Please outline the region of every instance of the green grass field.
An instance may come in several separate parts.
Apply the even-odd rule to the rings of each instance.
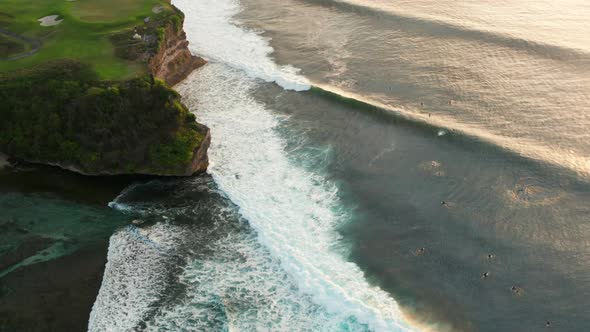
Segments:
[[[30,46],[28,44],[14,38],[10,36],[0,35],[0,57],[8,57],[22,53],[26,52]]]
[[[156,4],[170,9],[169,1],[163,0],[78,0],[74,1],[58,0],[1,0],[0,5],[0,28],[33,39],[42,41],[42,46],[38,52],[30,56],[16,60],[0,60],[0,72],[24,68],[50,60],[66,58],[78,60],[92,65],[102,79],[121,79],[133,77],[145,71],[144,66],[138,63],[126,61],[115,56],[113,46],[108,37],[117,32],[141,25],[144,18],[154,16],[152,9]],[[12,56],[16,52],[25,52],[29,49],[29,45],[22,45],[22,50],[12,43],[19,42],[0,33],[0,41],[6,44],[6,53],[10,51]],[[43,27],[37,20],[48,15],[59,15],[63,22],[55,26]]]

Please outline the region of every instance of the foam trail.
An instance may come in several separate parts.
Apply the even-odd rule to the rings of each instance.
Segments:
[[[139,229],[131,226],[121,229],[111,236],[108,252],[107,261],[100,290],[91,312],[88,327],[88,331],[133,331],[144,325],[146,320],[156,313],[161,301],[166,296],[168,283],[166,279],[174,273],[178,264],[177,260],[171,259],[171,255],[175,250],[178,243],[178,238],[182,236],[182,229],[171,224],[159,223],[144,229]]]
[[[239,71],[220,64],[209,64],[177,87],[188,106],[196,111],[199,119],[209,126],[217,139],[213,140],[209,156],[215,166],[209,169],[218,185],[240,209],[240,213],[246,218],[257,232],[259,240],[281,263],[282,268],[294,279],[300,291],[312,297],[313,301],[344,318],[353,317],[376,331],[401,331],[412,330],[393,298],[380,288],[369,285],[360,269],[354,264],[346,261],[332,249],[338,243],[339,235],[334,229],[347,218],[338,201],[336,188],[319,175],[313,174],[293,165],[284,151],[285,143],[275,131],[279,123],[278,118],[249,95],[259,84]]]
[[[298,293],[280,266],[279,262],[268,253],[256,240],[252,232],[244,231],[236,233],[230,231],[221,238],[199,244],[208,248],[209,254],[198,257],[185,268],[179,280],[185,287],[187,296],[177,305],[167,307],[147,325],[147,331],[306,331],[336,331],[341,330],[342,321],[311,302],[309,298]],[[351,330],[364,331],[363,327],[350,322]]]
[[[299,70],[291,66],[280,66],[273,62],[270,56],[274,51],[265,38],[253,31],[245,30],[233,24],[231,20],[233,16],[240,12],[240,3],[235,0],[203,0],[199,1],[185,0],[176,0],[172,3],[185,13],[184,28],[190,41],[189,47],[193,52],[211,60],[225,63],[230,66],[244,71],[251,77],[258,78],[268,82],[273,82],[288,90],[304,91],[310,88],[309,82],[302,76],[298,74]]]
[[[99,296],[91,314],[90,331],[128,331],[132,330],[185,332],[204,331],[367,331],[367,327],[350,317],[343,319],[311,301],[310,297],[297,291],[297,287],[281,267],[279,260],[272,256],[258,241],[255,233],[240,216],[236,207],[217,188],[210,177],[202,176],[197,178],[166,182],[154,181],[129,187],[113,201],[112,207],[143,216],[146,222],[141,228],[130,226],[112,235],[109,251],[109,259]],[[167,218],[167,222],[149,223]]]

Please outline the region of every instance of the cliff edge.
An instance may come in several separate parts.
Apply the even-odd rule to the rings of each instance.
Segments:
[[[15,159],[53,165],[87,175],[141,174],[167,176],[187,176],[206,171],[208,164],[207,152],[211,137],[209,128],[196,122],[196,117],[182,104],[179,94],[169,87],[184,79],[195,69],[206,63],[203,59],[193,56],[188,49],[188,42],[182,27],[184,16],[179,10],[170,5],[144,18],[142,24],[113,33],[109,37],[117,57],[146,68],[133,78],[120,80],[103,80],[92,65],[75,59],[54,60],[27,68],[0,73],[0,119],[0,150]]]
[[[206,64],[205,60],[199,57],[192,55],[188,48],[189,43],[186,39],[186,35],[183,29],[176,29],[172,24],[165,27],[163,40],[161,42],[161,46],[156,53],[152,55],[149,61],[149,67],[153,75],[161,79],[169,86],[173,86],[185,79],[192,71]]]

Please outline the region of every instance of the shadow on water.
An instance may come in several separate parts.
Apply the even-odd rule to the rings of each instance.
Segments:
[[[339,229],[350,250],[349,258],[365,271],[367,278],[392,294],[409,315],[438,327],[464,331],[540,331],[549,321],[552,328],[562,331],[580,331],[590,326],[588,307],[588,263],[590,259],[590,230],[587,226],[590,187],[587,181],[566,170],[522,157],[489,144],[451,133],[438,136],[436,128],[393,117],[382,112],[369,112],[357,103],[343,103],[319,94],[299,94],[279,91],[268,85],[257,92],[255,97],[288,118],[279,129],[289,143],[286,148],[295,160],[310,158],[314,150],[307,147],[328,147],[331,152],[325,176],[338,184],[342,204],[354,207],[353,217]]]
[[[25,163],[14,163],[0,169],[0,193],[13,192],[41,195],[48,197],[59,198],[78,203],[84,204],[104,206],[120,193],[123,189],[135,182],[149,180],[155,177],[130,175],[110,176],[86,176],[64,170],[58,167]]]
[[[480,30],[454,24],[453,23],[406,15],[387,10],[381,10],[373,7],[353,3],[345,1],[323,0],[307,0],[305,1],[320,6],[328,8],[335,8],[344,12],[351,12],[365,16],[375,17],[388,22],[392,30],[395,29],[405,29],[415,33],[420,32],[441,39],[446,38],[450,39],[457,38],[479,42],[483,41],[489,43],[511,48],[532,54],[537,56],[560,60],[564,60],[579,59],[584,61],[583,64],[587,64],[590,59],[588,53],[577,49],[556,45],[548,44],[536,41],[519,38],[508,34],[498,33],[492,31]]]
[[[312,100],[319,100],[326,99],[339,106],[342,112],[359,112],[375,121],[385,124],[401,126],[405,130],[427,137],[439,144],[451,144],[455,146],[459,146],[464,150],[481,154],[490,153],[509,160],[527,169],[533,169],[547,177],[555,177],[556,172],[560,177],[567,177],[569,182],[575,182],[590,189],[588,179],[580,179],[580,174],[569,168],[560,165],[547,163],[541,160],[532,159],[521,154],[475,136],[455,130],[438,126],[423,119],[416,118],[411,115],[384,106],[372,104],[366,101],[360,100],[314,86],[307,92]]]
[[[124,176],[94,177],[84,176],[54,167],[32,164],[2,162],[0,169],[0,331],[26,331],[44,329],[58,331],[79,331],[87,328],[89,314],[101,284],[110,237],[116,230],[129,224],[136,215],[121,213],[106,206],[124,189],[134,183],[147,181],[154,177],[138,176]]]
[[[28,164],[13,164],[0,169],[0,331],[21,331],[36,330],[40,326],[53,331],[79,331],[87,329],[89,316],[101,285],[111,236],[123,232],[142,237],[139,227],[149,228],[159,223],[172,222],[179,227],[189,226],[202,227],[204,231],[195,233],[191,240],[199,240],[203,235],[211,236],[211,224],[226,202],[214,188],[213,181],[208,175],[185,178],[166,178],[142,176],[121,176],[95,177],[83,176],[54,167]],[[177,281],[187,255],[187,251],[179,247],[178,251],[166,256],[166,295],[152,303],[154,310],[165,306],[168,300],[182,297],[184,289]],[[119,211],[108,206],[113,200],[133,206],[132,210]],[[131,224],[134,219],[142,219],[142,225],[137,227]],[[134,328],[145,329],[145,320]],[[208,254],[205,248],[202,253],[195,249],[192,254]],[[224,236],[224,229],[215,234]],[[148,252],[140,252],[142,257]]]

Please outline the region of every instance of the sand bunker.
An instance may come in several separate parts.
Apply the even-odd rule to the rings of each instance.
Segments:
[[[51,15],[44,17],[37,20],[39,21],[41,26],[54,26],[60,24],[63,20],[64,19],[60,19],[58,20],[59,15]]]
[[[166,8],[162,7],[164,6],[158,5],[152,8],[152,12],[156,14],[161,13]]]

